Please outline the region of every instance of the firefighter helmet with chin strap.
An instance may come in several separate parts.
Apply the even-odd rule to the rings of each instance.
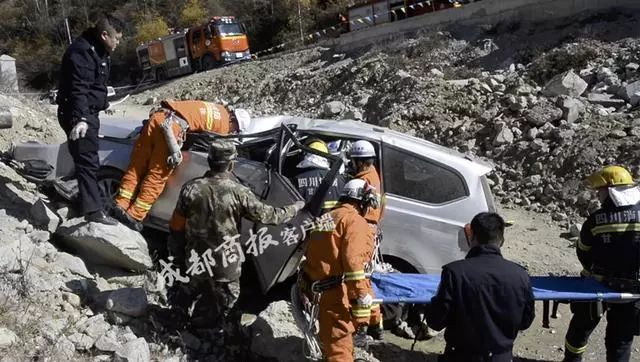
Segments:
[[[587,177],[587,180],[592,187],[596,189],[604,187],[613,187],[618,186],[633,185],[635,184],[630,173],[626,168],[619,166],[606,166],[599,171],[594,173]]]
[[[371,186],[363,179],[352,179],[344,185],[340,195],[340,199],[348,199],[357,200],[360,207],[364,214],[370,208],[377,209],[379,206],[375,188]]]

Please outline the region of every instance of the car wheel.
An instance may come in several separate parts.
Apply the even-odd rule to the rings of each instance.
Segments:
[[[156,70],[156,81],[161,82],[165,80],[166,80],[166,73],[164,69],[162,68],[160,68]]]
[[[98,184],[103,202],[105,208],[109,210],[115,206],[115,198],[118,193],[122,177],[123,177],[124,173],[119,169],[111,167],[104,167],[99,170],[98,175]]]
[[[209,70],[214,68],[215,66],[216,68],[217,63],[214,58],[211,54],[207,55],[202,59],[202,67],[204,71]]]

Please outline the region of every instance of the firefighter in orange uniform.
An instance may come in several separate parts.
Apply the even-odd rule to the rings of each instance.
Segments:
[[[142,231],[142,222],[155,202],[162,192],[169,177],[182,160],[181,147],[187,132],[210,132],[224,135],[232,133],[239,133],[247,127],[250,122],[250,118],[247,110],[239,109],[231,111],[224,105],[201,101],[188,100],[184,101],[175,101],[163,100],[159,107],[152,110],[148,121],[143,128],[134,146],[129,166],[122,179],[118,194],[115,200],[114,217],[124,224],[136,231]]]
[[[380,207],[375,209],[370,208],[364,217],[372,228],[375,236],[378,234],[378,226],[382,217],[382,196],[381,181],[375,166],[376,153],[373,145],[369,142],[364,140],[360,140],[353,143],[349,153],[355,178],[364,180],[369,185],[375,189],[375,196]],[[367,333],[377,340],[383,340],[383,319],[379,304],[373,304],[371,312],[371,318],[368,325]],[[377,250],[378,245],[374,244],[372,251],[373,258]],[[373,295],[373,291],[369,292]]]
[[[370,261],[374,235],[363,216],[370,207],[378,207],[376,200],[365,181],[358,179],[354,179],[345,184],[341,194],[338,206],[330,212],[334,227],[330,230],[317,230],[311,234],[300,279],[301,290],[308,296],[319,292],[319,338],[325,362],[340,362],[353,361],[353,335],[358,325],[368,322],[373,299],[370,282],[365,276],[364,266]]]

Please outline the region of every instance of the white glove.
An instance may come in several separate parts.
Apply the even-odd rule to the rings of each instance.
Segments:
[[[180,152],[175,152],[170,155],[167,160],[167,163],[169,167],[174,168],[178,166],[182,161],[182,153]]]
[[[298,201],[293,204],[293,205],[296,212],[298,212],[304,208],[305,204],[305,202],[303,201]]]
[[[367,294],[364,296],[359,297],[356,301],[357,305],[361,306],[365,306],[372,305],[373,301],[373,297],[369,294]]]
[[[80,138],[86,137],[85,136],[88,129],[88,125],[86,122],[82,121],[76,124],[72,129],[70,133],[69,138],[74,141]]]

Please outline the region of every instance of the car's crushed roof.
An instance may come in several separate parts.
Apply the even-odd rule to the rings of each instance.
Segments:
[[[291,116],[277,115],[279,116],[256,117],[253,121],[260,125],[260,131],[276,128],[283,124],[295,124],[300,131],[311,131],[329,136],[334,135],[344,135],[383,142],[413,151],[416,146],[424,147],[430,152],[436,152],[471,161],[482,168],[481,173],[488,172],[495,167],[489,162],[477,159],[438,144],[383,127],[352,120],[337,120],[319,119]],[[120,117],[110,117],[102,119],[101,134],[108,137],[126,138],[138,127],[142,125],[140,120],[136,119]]]

